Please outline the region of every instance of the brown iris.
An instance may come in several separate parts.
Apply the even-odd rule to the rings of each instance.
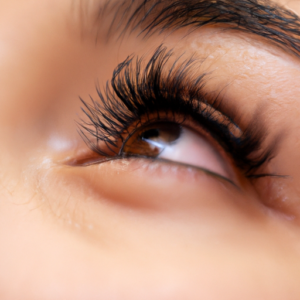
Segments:
[[[173,143],[180,137],[181,131],[181,127],[179,124],[168,122],[158,122],[145,126],[141,127],[134,132],[125,142],[121,150],[121,153],[127,155],[137,155],[151,157],[157,157],[165,148],[167,146]]]

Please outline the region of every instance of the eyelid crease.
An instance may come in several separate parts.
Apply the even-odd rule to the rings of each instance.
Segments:
[[[128,130],[132,124],[139,124],[142,117],[150,119],[154,114],[159,122],[162,112],[167,113],[171,121],[178,121],[178,113],[189,117],[209,132],[223,148],[233,159],[237,167],[244,171],[245,176],[252,176],[264,164],[272,159],[275,150],[274,143],[265,148],[261,147],[266,134],[258,115],[243,129],[237,137],[231,130],[239,128],[238,123],[234,121],[236,112],[228,103],[223,103],[220,94],[215,95],[205,92],[205,84],[207,80],[207,74],[198,75],[191,71],[199,61],[193,56],[180,62],[177,58],[168,70],[166,66],[173,54],[172,50],[168,51],[161,44],[143,68],[144,58],[129,57],[115,69],[111,82],[106,84],[104,92],[97,88],[99,102],[91,98],[92,105],[81,99],[83,105],[82,109],[87,119],[78,123],[81,136],[91,150],[104,157],[111,156],[117,156],[119,152],[118,145],[124,142],[124,133],[129,134]],[[220,116],[224,117],[220,121]]]

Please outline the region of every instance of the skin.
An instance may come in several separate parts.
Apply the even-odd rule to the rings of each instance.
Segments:
[[[113,38],[106,42],[101,31],[96,45],[95,35],[86,19],[80,19],[70,0],[12,0],[0,2],[0,200],[0,299],[73,299],[144,299],[286,299],[300,299],[300,189],[299,119],[300,59],[294,55],[259,37],[243,33],[225,31],[218,27],[202,29],[187,35],[184,29],[172,34],[155,35],[146,39],[132,35],[120,40]],[[289,176],[285,178],[264,178],[249,181],[235,168],[227,155],[220,154],[228,165],[238,187],[198,169],[167,162],[151,162],[142,159],[120,160],[88,166],[70,166],[65,162],[92,155],[78,133],[76,123],[83,116],[78,95],[87,100],[90,95],[96,98],[95,80],[102,85],[109,80],[116,65],[133,53],[149,58],[161,42],[169,49],[174,48],[175,57],[184,52],[187,56],[195,53],[202,63],[197,72],[213,72],[207,86],[207,91],[223,90],[230,104],[234,105],[243,122],[248,122],[254,114],[263,119],[268,135],[266,144],[278,136],[276,156],[265,166],[266,171]],[[300,15],[298,1],[283,3]]]

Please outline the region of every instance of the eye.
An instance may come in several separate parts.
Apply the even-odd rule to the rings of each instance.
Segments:
[[[81,99],[84,117],[79,124],[79,133],[93,154],[82,159],[74,158],[75,164],[85,165],[133,156],[152,158],[171,161],[200,168],[227,179],[234,177],[239,174],[248,178],[257,178],[269,175],[264,170],[266,164],[271,158],[274,151],[273,143],[264,145],[266,133],[257,118],[250,120],[239,115],[236,104],[231,101],[224,102],[220,93],[205,90],[207,79],[206,74],[192,75],[190,71],[195,67],[193,58],[182,62],[176,61],[171,69],[167,69],[167,63],[173,54],[161,45],[146,64],[140,57],[135,60],[131,57],[122,62],[114,71],[112,79],[103,90],[97,87],[98,101],[92,98],[90,104]]]
[[[160,156],[169,148],[173,146],[178,143],[182,135],[182,127],[178,124],[174,123],[160,122],[139,128],[125,140],[120,151],[120,154],[131,155],[138,155],[156,158],[156,157]]]
[[[121,148],[120,153],[121,156],[138,156],[154,158],[159,158],[180,163],[182,163],[197,167],[202,168],[216,174],[230,179],[232,176],[232,172],[225,158],[215,146],[203,136],[197,132],[180,124],[172,122],[156,122],[136,129],[124,142]]]

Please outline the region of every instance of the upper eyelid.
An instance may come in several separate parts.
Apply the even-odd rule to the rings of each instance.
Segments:
[[[108,38],[116,34],[122,35],[127,32],[131,33],[136,30],[137,34],[146,35],[155,32],[161,32],[165,30],[176,30],[184,27],[199,28],[205,25],[215,24],[261,36],[274,42],[286,49],[300,56],[300,18],[293,12],[275,3],[271,0],[257,1],[259,0],[246,0],[242,1],[232,0],[191,0],[187,1],[159,0],[117,0],[113,1],[95,1],[91,14],[92,28],[96,27],[97,37],[99,33],[99,28],[106,28],[104,35]]]
[[[192,117],[199,125],[208,130],[212,137],[218,140],[225,151],[229,152],[235,159],[236,165],[244,171],[244,175],[252,174],[273,155],[277,144],[271,143],[262,148],[262,142],[267,133],[263,125],[259,114],[255,114],[255,118],[243,125],[242,135],[237,137],[232,135],[231,126],[239,126],[231,116],[235,116],[237,112],[235,108],[237,104],[231,105],[225,103],[219,93],[209,92],[205,90],[204,74],[199,76],[195,74],[191,76],[190,68],[198,61],[194,58],[186,59],[177,66],[180,61],[176,60],[172,68],[168,69],[166,65],[173,53],[160,45],[143,69],[144,63],[143,58],[137,58],[135,62],[133,56],[117,66],[114,72],[111,84],[104,91],[104,95],[98,88],[99,102],[92,99],[92,106],[81,99],[84,106],[83,111],[88,118],[88,122],[83,120],[79,124],[82,137],[90,149],[103,157],[111,155],[104,151],[103,145],[98,147],[98,141],[104,142],[109,152],[116,156],[119,151],[118,147],[119,141],[123,141],[122,133],[135,122],[139,121],[142,116],[146,116],[150,113],[155,115],[162,111],[170,110],[170,114],[177,113]],[[226,117],[226,123],[215,120],[215,115],[213,111],[218,112]],[[206,111],[205,107],[212,107]]]

